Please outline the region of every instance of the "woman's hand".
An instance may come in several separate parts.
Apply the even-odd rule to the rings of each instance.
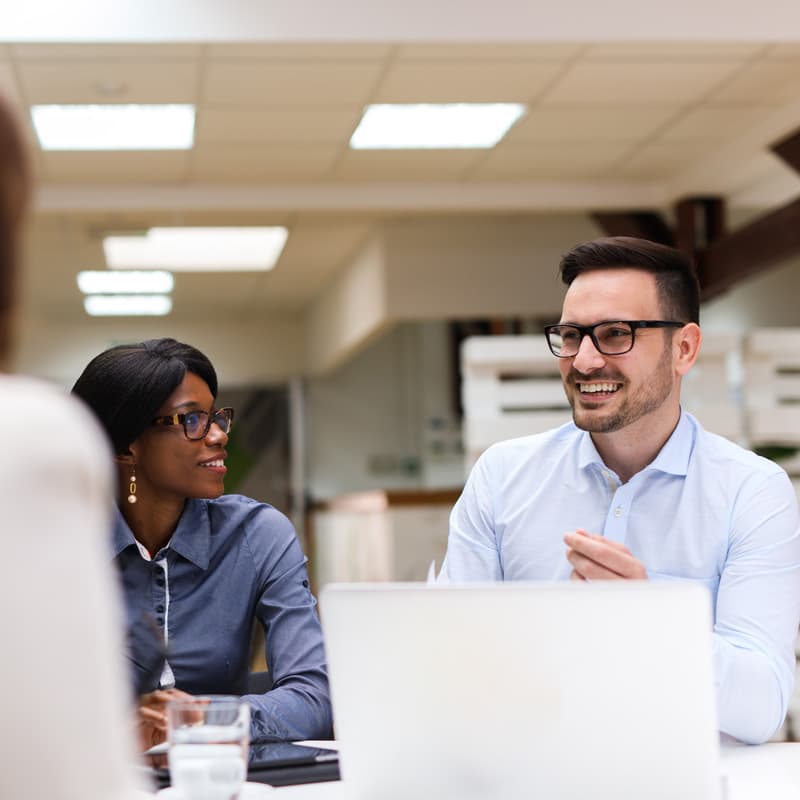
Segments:
[[[156,690],[139,697],[136,722],[138,738],[141,751],[144,751],[166,740],[167,730],[166,704],[171,700],[190,700],[192,696],[180,690],[174,689]]]

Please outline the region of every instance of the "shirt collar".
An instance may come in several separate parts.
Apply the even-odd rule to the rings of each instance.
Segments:
[[[695,429],[690,416],[682,411],[677,425],[673,432],[656,457],[645,469],[658,471],[679,476],[686,476],[695,439]]]
[[[695,428],[689,415],[682,411],[676,427],[653,461],[642,471],[655,470],[680,476],[686,476],[695,438]],[[590,434],[582,430],[578,448],[578,460],[579,468],[583,470],[594,464],[606,469],[605,465],[595,447]]]
[[[211,535],[209,514],[206,501],[189,498],[186,503],[176,529],[169,543],[170,548],[202,569],[207,569],[210,561]],[[119,508],[115,508],[114,527],[112,545],[113,558],[117,556],[126,548],[137,543],[135,538]]]

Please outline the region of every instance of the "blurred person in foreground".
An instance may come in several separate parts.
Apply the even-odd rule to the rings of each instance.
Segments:
[[[119,637],[120,606],[113,575],[103,555],[109,522],[108,493],[111,487],[107,444],[97,424],[80,404],[46,383],[0,373],[0,401],[6,417],[0,473],[0,540],[6,555],[0,569],[2,666],[0,674],[0,700],[3,753],[0,757],[0,797],[57,800],[120,800],[139,796],[131,769],[135,756],[128,716],[128,690]],[[31,195],[27,156],[18,124],[7,105],[0,98],[0,366],[7,367],[12,337],[12,319],[22,226]]]
[[[800,603],[800,540],[797,499],[787,475],[778,465],[707,431],[680,404],[681,381],[697,360],[701,341],[698,284],[691,261],[678,250],[645,240],[616,237],[582,243],[564,256],[559,269],[567,289],[559,322],[545,327],[547,342],[558,363],[574,421],[551,431],[495,444],[479,458],[451,515],[448,548],[440,580],[621,580],[685,581],[706,587],[712,596],[714,620],[712,638],[719,730],[748,743],[766,742],[782,724],[792,692]]]
[[[117,472],[118,492],[111,541],[113,559],[123,586],[129,623],[149,619],[156,624],[167,649],[166,663],[140,705],[142,718],[157,725],[169,697],[174,693],[246,695],[251,705],[251,738],[254,742],[329,738],[332,734],[332,716],[321,630],[302,552],[291,522],[272,506],[238,495],[224,495],[226,448],[234,419],[233,409],[216,407],[217,373],[208,358],[195,347],[167,338],[109,348],[91,360],[72,389],[95,412],[113,445]],[[247,694],[251,637],[255,623],[262,625],[272,689],[261,694]],[[131,653],[134,662],[141,665],[150,659],[146,653]],[[146,639],[129,635],[129,642],[146,645]],[[151,729],[156,741],[160,731]]]

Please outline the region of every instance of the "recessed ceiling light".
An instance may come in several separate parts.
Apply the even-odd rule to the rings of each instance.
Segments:
[[[431,149],[492,148],[527,109],[522,104],[381,104],[368,106],[350,141],[350,147],[354,149]]]
[[[221,227],[217,228],[195,227],[150,228],[144,235],[116,235],[105,237],[103,243],[107,266],[112,269],[147,269],[158,268],[176,271],[243,271],[268,270],[274,267],[288,236],[288,230],[283,227]]]
[[[161,316],[169,314],[172,308],[172,300],[170,296],[164,295],[89,295],[84,298],[84,306],[86,313],[92,316]]]
[[[174,278],[170,272],[153,270],[143,271],[83,271],[78,273],[77,282],[80,289],[84,294],[165,294],[172,291],[174,284]]]
[[[45,150],[176,150],[193,148],[195,109],[193,105],[107,105],[34,105],[31,110],[32,121],[41,147]]]

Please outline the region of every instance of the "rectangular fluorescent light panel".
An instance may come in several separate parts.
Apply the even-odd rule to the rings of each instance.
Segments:
[[[80,291],[87,295],[100,294],[166,294],[172,291],[174,284],[174,278],[170,272],[154,270],[142,271],[102,271],[83,271],[78,273],[77,281]]]
[[[105,237],[103,243],[107,266],[112,269],[162,269],[174,271],[247,271],[268,270],[273,268],[286,242],[288,231],[283,227],[169,227],[149,229],[144,235],[116,235]]]
[[[368,106],[349,143],[352,149],[435,149],[488,148],[493,147],[522,115],[527,108],[521,104],[460,104],[380,104]]]
[[[41,147],[45,150],[68,151],[118,150],[184,150],[193,148],[194,136],[195,109],[193,105],[34,105],[31,110],[33,124]]]
[[[91,316],[163,316],[169,314],[172,309],[172,300],[170,296],[164,295],[106,295],[101,294],[97,295],[89,295],[84,298],[84,310]]]

